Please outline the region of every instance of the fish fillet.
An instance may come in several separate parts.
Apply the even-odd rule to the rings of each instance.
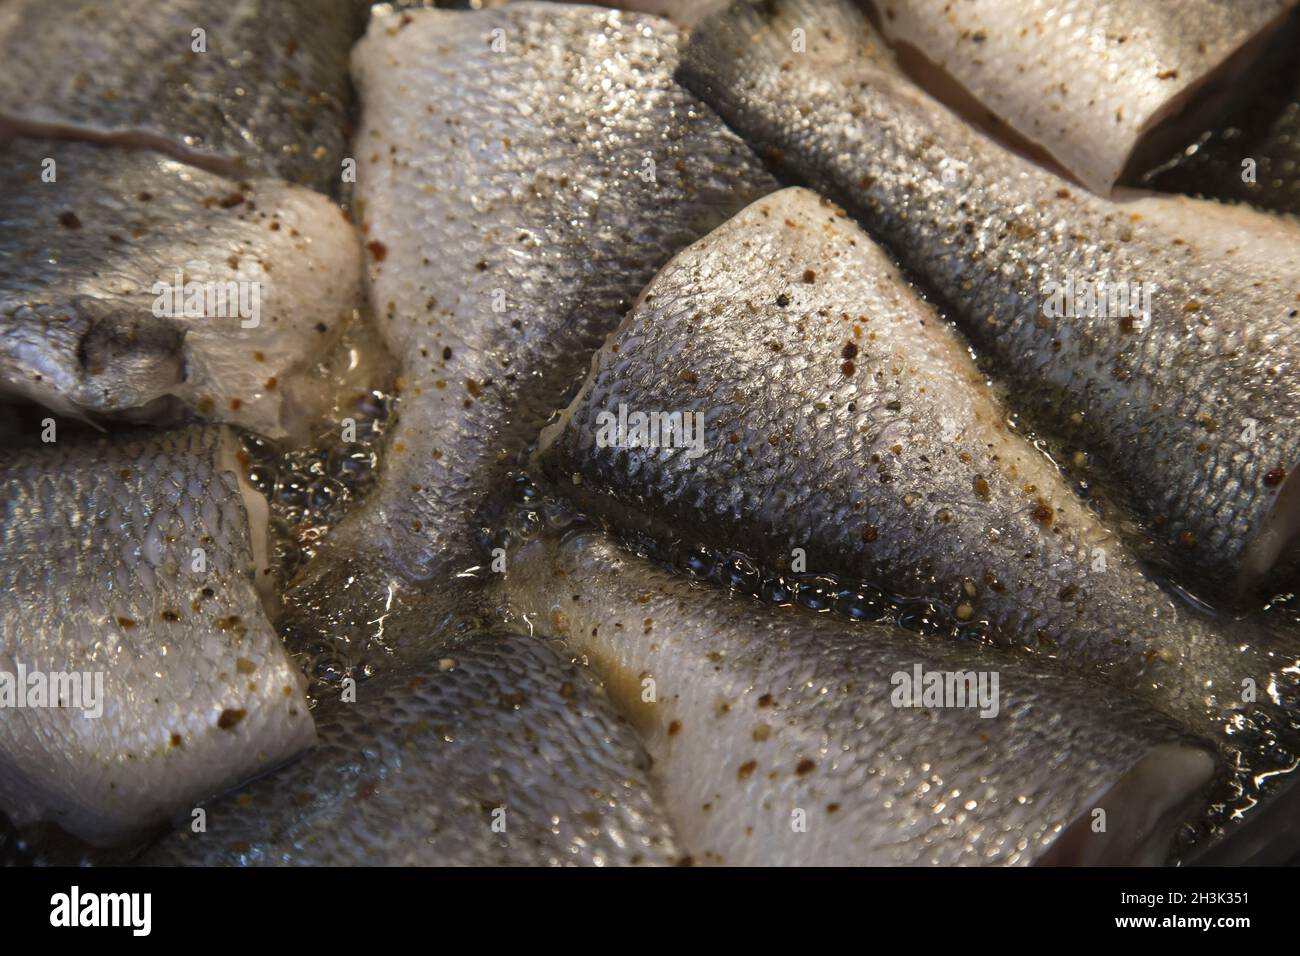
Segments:
[[[733,865],[978,865],[1162,863],[1178,824],[1196,814],[1215,763],[1210,751],[1167,721],[1104,688],[1068,679],[973,645],[943,646],[884,624],[862,630],[812,615],[777,611],[752,600],[691,584],[619,549],[603,535],[576,535],[532,542],[516,557],[502,587],[522,618],[565,638],[606,680],[642,731],[682,844],[694,862]],[[900,706],[903,681],[927,673],[999,680],[981,700],[994,707]],[[1104,833],[1092,829],[1103,810]]]
[[[775,185],[747,149],[708,109],[672,81],[677,32],[663,20],[584,6],[524,2],[482,12],[377,9],[365,38],[354,51],[353,71],[363,104],[356,193],[369,248],[370,294],[383,340],[402,364],[400,410],[378,486],[367,504],[339,526],[299,589],[298,603],[331,602],[357,578],[385,603],[392,599],[391,582],[446,582],[460,572],[483,573],[481,538],[495,523],[483,503],[509,494],[507,475],[563,392],[651,275],[669,256]],[[368,601],[354,614],[363,625],[385,612]]]
[[[112,443],[67,443],[7,453],[0,470],[0,671],[8,675],[83,675],[83,697],[68,694],[60,708],[29,695],[26,708],[10,701],[0,716],[0,809],[16,823],[47,820],[93,843],[108,844],[139,835],[214,794],[282,764],[316,740],[304,693],[305,684],[266,617],[252,576],[265,562],[266,502],[238,479],[237,442],[227,428],[208,427],[156,433]]]
[[[442,644],[426,666],[397,668],[357,686],[356,702],[324,701],[316,711],[321,745],[301,762],[207,808],[206,831],[181,830],[165,838],[140,860],[147,865],[603,865],[674,862],[678,854],[670,830],[647,785],[648,759],[630,727],[615,716],[603,694],[582,669],[561,659],[544,639],[487,633]]]
[[[882,31],[892,43],[909,45],[958,82],[996,116],[1044,150],[1094,192],[1107,196],[1144,140],[1166,120],[1192,107],[1201,91],[1230,73],[1238,83],[1250,60],[1296,5],[1293,0],[1130,0],[874,0]]]
[[[313,192],[273,180],[231,181],[150,152],[46,140],[17,140],[0,151],[7,186],[0,203],[0,392],[35,401],[62,415],[162,420],[183,413],[240,425],[276,438],[298,431],[320,402],[304,374],[328,351],[360,303],[361,253],[355,234],[336,206]]]

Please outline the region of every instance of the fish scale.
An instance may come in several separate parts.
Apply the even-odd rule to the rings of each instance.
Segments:
[[[1124,486],[1123,502],[1144,518],[1187,584],[1209,592],[1229,592],[1261,575],[1278,559],[1300,528],[1300,484],[1290,479],[1300,458],[1300,370],[1295,360],[1296,315],[1300,309],[1300,229],[1275,217],[1190,199],[1136,195],[1117,203],[1094,196],[993,144],[899,77],[866,61],[830,63],[789,51],[789,25],[812,15],[810,7],[788,0],[756,7],[742,2],[695,28],[678,75],[785,173],[845,205],[927,289],[937,294],[978,348],[999,370],[1018,409],[1103,465]],[[1048,282],[1067,281],[1154,283],[1148,326],[1116,316],[1049,317],[1044,310]],[[835,1],[815,7],[836,32],[870,38],[871,28],[854,7]]]

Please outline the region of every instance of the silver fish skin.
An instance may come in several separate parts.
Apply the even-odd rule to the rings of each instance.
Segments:
[[[301,585],[302,603],[328,602],[355,578],[384,583],[375,594],[388,601],[387,582],[445,582],[482,566],[480,536],[494,521],[480,512],[484,502],[507,486],[507,475],[591,354],[663,261],[775,185],[749,150],[710,110],[672,81],[678,32],[657,18],[568,4],[522,3],[484,11],[376,10],[366,36],[353,53],[353,72],[362,102],[356,193],[369,246],[370,293],[381,335],[401,364],[400,410],[378,486],[366,505],[339,526]],[[364,624],[384,613],[381,605],[356,615]]]
[[[886,624],[852,625],[696,585],[622,550],[603,534],[537,538],[516,554],[500,587],[518,616],[565,639],[603,678],[642,733],[682,846],[694,862],[730,865],[1001,865],[1165,862],[1175,828],[1198,813],[1215,763],[1212,752],[1167,720],[1112,690],[1057,674],[991,648],[933,642]],[[919,665],[925,673],[970,675],[986,681],[983,711],[970,694],[965,706],[900,706]],[[1106,834],[1091,831],[1094,809],[1106,810]]]
[[[890,43],[907,45],[954,79],[993,114],[1050,155],[1093,192],[1107,196],[1138,153],[1177,136],[1166,121],[1195,110],[1207,88],[1245,82],[1254,61],[1296,5],[1294,0],[1257,0],[1244,4],[1226,0],[951,0],[875,0],[880,28]]]
[[[666,864],[680,857],[671,830],[647,783],[649,762],[631,727],[617,716],[586,670],[563,659],[546,639],[502,633],[481,633],[442,644],[427,665],[396,667],[356,687],[356,703],[324,699],[316,710],[321,746],[301,761],[207,808],[206,833],[177,830],[139,859],[144,865],[502,865],[506,866]]]
[[[7,66],[0,80],[0,126],[31,135],[54,135],[148,146],[221,172],[261,172],[330,194],[340,185],[351,99],[347,78],[347,56],[364,22],[364,8],[353,0],[247,0],[236,3],[188,0],[15,0],[0,6],[0,58]]]
[[[0,392],[34,401],[57,413],[83,418],[169,419],[181,413],[240,425],[277,439],[297,432],[321,402],[308,373],[329,349],[361,303],[361,249],[356,235],[337,207],[318,194],[274,180],[232,181],[150,152],[47,140],[17,140],[0,150],[0,162],[7,184],[0,206]],[[192,296],[199,316],[185,314]]]
[[[833,573],[849,587],[865,582],[887,593],[939,603],[952,621],[989,622],[993,640],[1043,653],[1133,690],[1218,740],[1227,725],[1242,733],[1256,709],[1242,700],[1243,679],[1300,700],[1285,660],[1188,612],[1145,575],[1135,555],[1073,493],[1052,462],[1006,426],[1008,414],[977,368],[963,339],[917,295],[879,247],[839,208],[806,189],[791,188],[763,198],[670,261],[594,360],[592,374],[568,409],[542,435],[533,467],[590,512],[663,540],[676,538],[739,551],[768,569],[781,568],[802,548],[808,573]],[[617,417],[656,409],[698,423],[695,444],[617,435]]]
[[[1244,585],[1273,566],[1300,529],[1300,377],[1294,333],[1300,294],[1300,228],[1273,216],[1191,199],[1140,195],[1118,203],[1096,197],[995,145],[893,73],[866,62],[824,63],[789,52],[789,26],[814,15],[800,1],[778,0],[759,8],[740,3],[694,30],[678,75],[783,170],[845,206],[908,270],[950,307],[976,346],[998,366],[1020,410],[1096,460],[1122,482],[1124,502],[1147,520],[1185,581],[1204,592]],[[1053,314],[1070,282],[1138,290],[1138,300],[1128,316],[1089,315],[1085,300],[1077,318]],[[869,37],[872,30],[855,8],[835,0],[814,8],[831,32]]]
[[[108,844],[138,837],[213,795],[288,761],[316,741],[302,674],[289,659],[263,608],[253,573],[266,565],[266,502],[237,478],[237,439],[223,427],[200,427],[109,442],[70,442],[8,453],[0,470],[0,672],[85,675],[83,686],[99,690],[89,708],[0,707],[0,809],[16,823],[46,820],[95,844]]]

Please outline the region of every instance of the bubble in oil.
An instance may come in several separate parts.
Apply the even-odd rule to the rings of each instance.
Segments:
[[[265,437],[250,434],[243,437],[249,463],[245,475],[250,484],[267,499],[271,518],[273,566],[281,581],[288,581],[316,552],[317,548],[350,507],[367,494],[373,486],[382,455],[383,441],[392,420],[394,399],[379,389],[369,389],[339,409],[337,415],[320,427],[314,440],[303,448],[284,450]],[[355,441],[342,441],[342,420],[349,419],[355,427]]]
[[[633,550],[661,564],[668,565],[693,580],[706,581],[733,592],[746,594],[774,606],[793,607],[851,622],[889,622],[924,635],[947,635],[956,639],[989,642],[996,636],[987,619],[959,619],[953,609],[933,600],[896,595],[875,583],[852,580],[832,573],[786,573],[766,568],[743,553],[717,550],[699,543],[667,544],[633,533],[623,541]]]
[[[877,588],[866,586],[843,589],[836,594],[835,605],[836,613],[850,620],[861,621],[880,621],[888,612],[888,600],[885,594]]]
[[[797,605],[818,613],[828,612],[834,609],[835,597],[842,588],[839,582],[829,577],[819,576],[797,580],[794,587],[794,598]]]

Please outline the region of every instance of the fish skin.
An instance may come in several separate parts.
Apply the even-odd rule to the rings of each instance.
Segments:
[[[0,58],[7,66],[0,80],[0,126],[31,135],[55,135],[150,146],[222,172],[261,172],[330,194],[340,185],[351,99],[347,78],[347,56],[364,20],[364,8],[353,0],[244,0],[238,3],[184,0],[15,0],[0,6]],[[192,52],[193,29],[205,29],[207,53]]]
[[[1154,126],[1188,108],[1217,74],[1244,70],[1232,58],[1254,41],[1258,43],[1278,29],[1295,4],[1294,0],[1261,0],[1243,5],[1227,0],[1008,0],[875,0],[882,32],[892,44],[904,43],[921,52],[927,60],[948,73],[992,113],[1048,153],[1094,193],[1108,195]]]
[[[315,742],[303,676],[288,657],[264,610],[253,580],[254,564],[266,546],[250,535],[250,506],[264,538],[265,503],[235,477],[237,441],[225,427],[198,427],[108,442],[66,443],[9,452],[0,467],[0,669],[14,675],[20,662],[28,672],[103,672],[103,714],[95,720],[70,709],[6,709],[0,719],[0,809],[18,824],[43,819],[98,845],[134,838],[218,792],[283,763]],[[206,569],[195,573],[193,548],[204,548]]]
[[[139,859],[144,865],[609,865],[674,862],[679,855],[666,820],[646,782],[649,763],[639,742],[583,668],[564,660],[544,638],[483,632],[442,645],[425,666],[399,666],[357,686],[355,704],[323,699],[316,712],[321,745],[303,760],[207,808],[207,831],[171,833]],[[493,832],[491,809],[505,806],[505,833]]]
[[[789,54],[787,26],[801,17],[802,4],[780,0],[759,10],[742,3],[695,28],[678,75],[785,172],[843,205],[946,305],[978,348],[999,367],[1021,410],[1074,447],[1084,449],[1123,483],[1125,503],[1149,521],[1168,558],[1197,589],[1232,591],[1269,569],[1300,526],[1300,486],[1289,480],[1300,460],[1300,371],[1295,362],[1293,313],[1300,294],[1300,229],[1276,217],[1185,198],[1141,195],[1118,203],[1096,197],[996,146],[898,77],[868,63],[825,64]],[[1049,319],[1042,313],[1046,283],[1074,278],[1155,282],[1149,329],[1107,318]],[[870,26],[852,7],[833,1],[817,8],[839,32],[870,36]]]
[[[482,563],[480,536],[495,521],[483,504],[508,492],[507,474],[593,352],[659,264],[775,184],[743,143],[704,106],[672,81],[677,31],[664,20],[585,6],[523,2],[486,11],[377,10],[352,62],[362,103],[356,192],[369,245],[370,291],[380,333],[401,364],[400,409],[379,483],[366,505],[340,524],[297,588],[296,603],[318,607],[335,599],[349,580],[439,583]],[[384,606],[368,603],[354,614],[359,629],[379,617]],[[504,30],[505,51],[491,51],[492,30]],[[646,158],[654,159],[655,182],[641,178]],[[381,600],[392,598],[386,585],[371,589]]]
[[[808,570],[883,587],[888,592],[969,608],[971,617],[991,622],[994,640],[1051,656],[1149,697],[1159,707],[1220,740],[1223,725],[1249,722],[1252,708],[1241,701],[1242,679],[1294,688],[1264,648],[1242,649],[1212,625],[1186,611],[1144,574],[1135,555],[1075,495],[1052,463],[1006,425],[1007,412],[981,375],[960,336],[913,291],[879,247],[839,208],[806,189],[790,188],[761,199],[665,265],[593,362],[592,374],[568,410],[542,433],[533,468],[591,512],[662,539],[679,536],[742,552],[769,569],[785,566],[794,548],[805,549]],[[703,414],[703,454],[692,461],[681,448],[598,447],[602,416],[622,408]]]
[[[1194,815],[1214,766],[1213,753],[1170,722],[1113,690],[1066,677],[985,646],[932,642],[887,624],[851,625],[695,585],[619,548],[602,533],[536,538],[515,555],[500,587],[516,614],[566,639],[571,650],[586,657],[639,726],[683,847],[694,862],[733,865],[1017,865],[1036,863],[1163,863],[1178,822]],[[895,673],[912,674],[918,662],[925,671],[998,672],[1000,709],[991,719],[958,707],[894,708]],[[1106,809],[1109,835],[1101,838],[1087,827],[1097,806]],[[794,832],[794,808],[806,810],[807,832]],[[644,703],[645,680],[653,680],[655,702]],[[1066,844],[1054,847],[1053,838],[1068,827]],[[1169,812],[1162,826],[1149,825]]]
[[[119,417],[157,420],[175,416],[177,404],[202,417],[237,424],[277,439],[296,431],[318,401],[303,375],[326,353],[361,301],[361,250],[354,232],[336,206],[314,192],[273,180],[231,181],[150,152],[47,140],[16,140],[0,151],[7,186],[0,205],[0,391],[35,401],[58,413],[86,418]],[[259,324],[246,328],[239,317],[199,318],[156,316],[157,283],[173,284],[180,269],[186,281],[259,283]],[[45,159],[54,160],[55,182],[42,182]]]

